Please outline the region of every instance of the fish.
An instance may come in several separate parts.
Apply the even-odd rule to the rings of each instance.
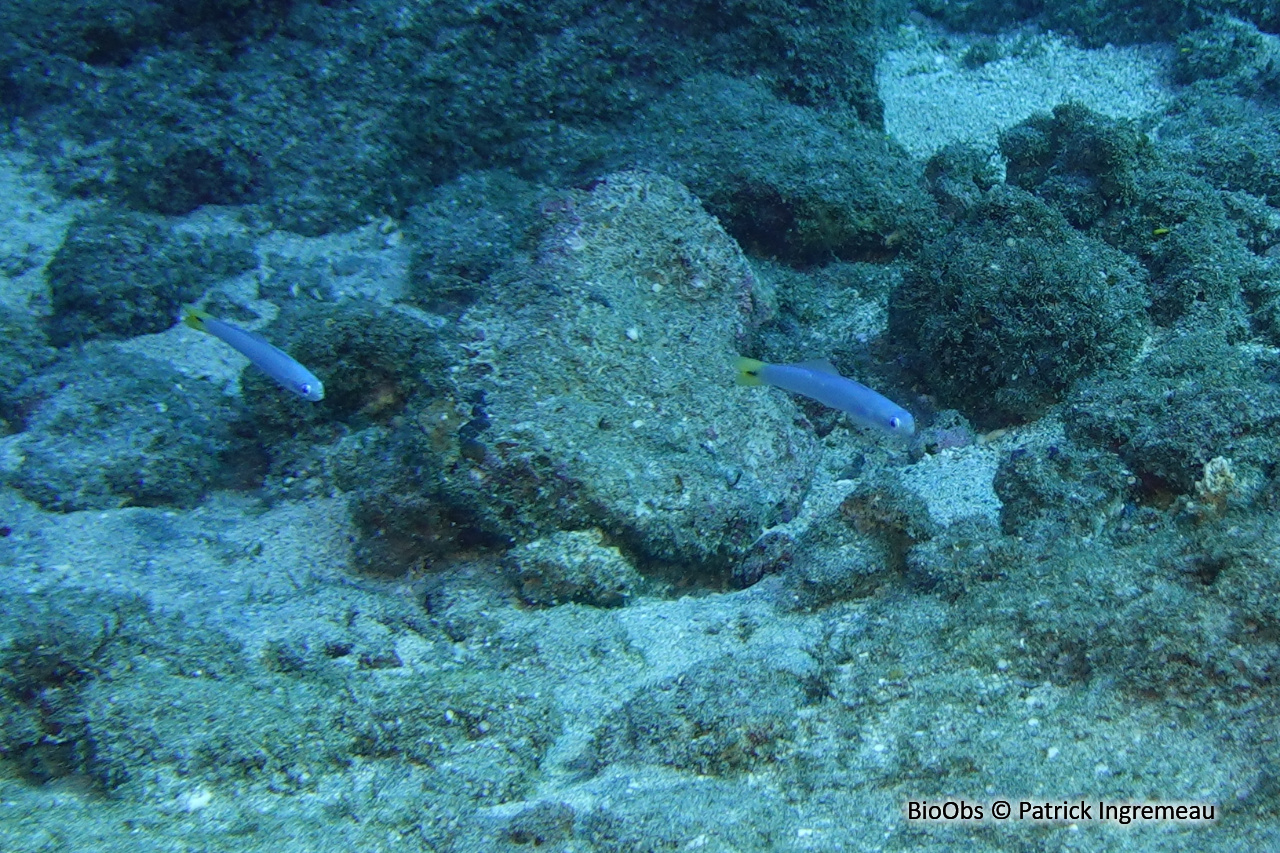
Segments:
[[[737,382],[742,385],[768,385],[808,397],[846,414],[857,424],[887,435],[909,438],[916,432],[914,418],[908,411],[867,386],[840,375],[833,365],[825,359],[789,364],[771,364],[741,356],[737,361]]]
[[[322,382],[308,369],[288,354],[271,344],[259,335],[214,317],[202,310],[188,308],[185,312],[184,321],[187,326],[214,336],[245,356],[253,364],[282,387],[305,400],[317,402],[324,398],[324,387]]]

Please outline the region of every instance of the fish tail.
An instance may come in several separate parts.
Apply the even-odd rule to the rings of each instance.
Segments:
[[[212,316],[208,313],[199,309],[191,308],[186,308],[184,312],[184,316],[183,320],[186,325],[194,329],[201,331],[207,331],[204,321]]]
[[[736,378],[737,384],[749,386],[761,385],[763,382],[758,373],[766,366],[764,362],[746,357],[739,357],[736,362],[737,373]]]

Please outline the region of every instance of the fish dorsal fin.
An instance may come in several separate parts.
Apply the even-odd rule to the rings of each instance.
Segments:
[[[812,359],[801,362],[796,366],[805,368],[816,372],[820,372],[835,375],[840,375],[838,371],[828,359],[821,358],[819,359]]]

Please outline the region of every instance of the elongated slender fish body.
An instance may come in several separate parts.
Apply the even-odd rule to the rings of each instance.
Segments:
[[[256,334],[215,318],[203,311],[187,309],[184,320],[186,325],[214,336],[245,356],[259,369],[287,390],[313,403],[324,398],[324,388],[322,382],[304,366],[286,353]]]
[[[747,358],[738,358],[738,384],[751,385],[769,385],[808,397],[845,413],[858,424],[885,434],[908,438],[915,433],[914,417],[906,410],[882,395],[862,384],[840,375],[827,360],[817,360],[791,364],[770,364]]]

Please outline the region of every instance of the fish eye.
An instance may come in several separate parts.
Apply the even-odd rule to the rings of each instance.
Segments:
[[[900,417],[894,416],[889,418],[888,424],[891,429],[896,430],[901,426],[901,422]]]
[[[308,383],[301,383],[298,389],[302,396],[309,396],[312,392],[312,386]]]

